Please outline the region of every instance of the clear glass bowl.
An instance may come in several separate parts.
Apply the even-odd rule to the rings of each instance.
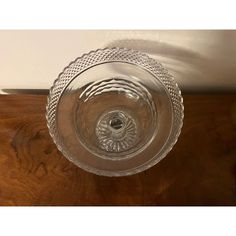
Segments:
[[[122,176],[134,174],[150,168],[166,156],[176,142],[181,130],[183,119],[183,100],[179,89],[173,78],[163,66],[155,60],[140,52],[129,49],[119,48],[107,48],[93,51],[78,58],[63,70],[51,88],[46,109],[46,118],[50,134],[58,148],[66,158],[85,170],[99,175],[112,176]]]

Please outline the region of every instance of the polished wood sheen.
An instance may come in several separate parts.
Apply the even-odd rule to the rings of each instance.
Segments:
[[[184,95],[185,113],[184,124],[180,138],[175,146],[165,159],[147,171],[132,176],[115,178],[97,176],[86,172],[69,162],[57,149],[49,135],[45,119],[46,96],[38,95],[0,95],[0,205],[95,205],[236,205],[236,95]]]

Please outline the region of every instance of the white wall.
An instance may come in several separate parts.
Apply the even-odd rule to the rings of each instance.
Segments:
[[[186,90],[229,89],[236,89],[236,31],[106,31],[60,30],[42,30],[38,31],[32,30],[27,31],[13,30],[6,31],[2,30],[0,33],[0,89],[27,88],[44,89],[48,89],[61,71],[73,60],[84,53],[99,48],[118,46],[123,47],[131,47],[135,49],[141,50],[156,58],[174,74],[181,88]]]

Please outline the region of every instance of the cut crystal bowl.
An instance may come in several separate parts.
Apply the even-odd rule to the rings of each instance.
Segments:
[[[141,52],[130,49],[120,48],[107,48],[89,52],[78,58],[67,66],[55,81],[50,91],[46,108],[46,118],[49,131],[56,145],[66,158],[83,169],[99,175],[112,176],[122,176],[134,174],[145,170],[156,164],[166,156],[176,142],[181,130],[184,115],[183,102],[180,90],[170,73],[160,63]]]

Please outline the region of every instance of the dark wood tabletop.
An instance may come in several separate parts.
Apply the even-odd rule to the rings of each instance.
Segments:
[[[170,153],[157,165],[146,171],[132,176],[115,178],[98,176],[84,171],[68,161],[57,149],[49,135],[45,119],[46,95],[0,95],[0,205],[18,205],[23,206],[27,205],[34,206],[43,205],[47,206],[78,205],[163,205],[236,205],[236,95],[231,94],[213,95],[196,95],[184,95],[185,115],[183,128],[179,140]]]

